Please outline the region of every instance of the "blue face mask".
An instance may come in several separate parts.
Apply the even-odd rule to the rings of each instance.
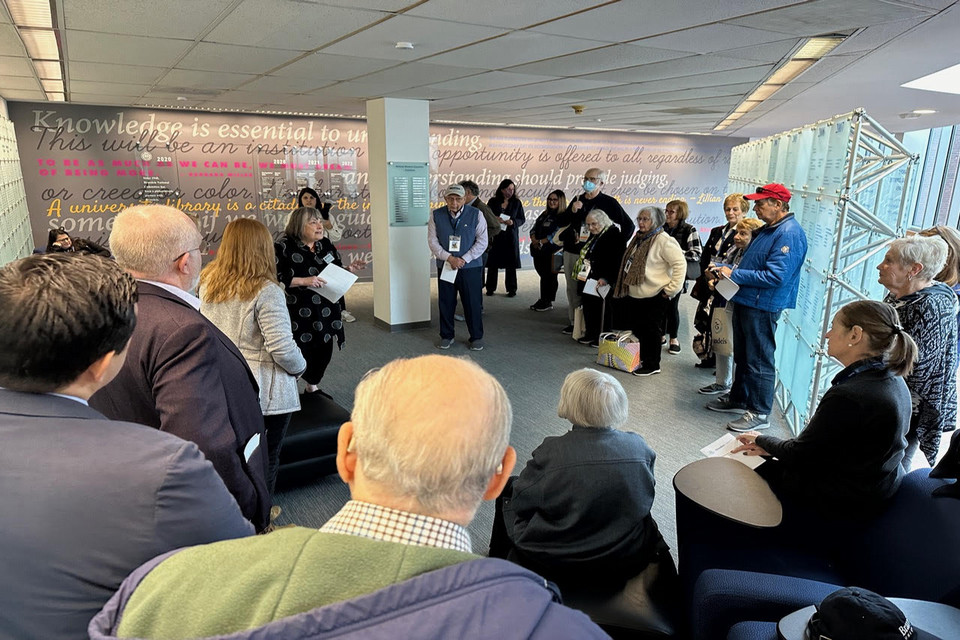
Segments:
[[[598,187],[595,183],[589,180],[584,180],[583,185],[583,189],[588,192],[594,191]]]

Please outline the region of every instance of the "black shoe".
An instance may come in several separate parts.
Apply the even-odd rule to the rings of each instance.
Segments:
[[[561,333],[565,335],[572,335],[573,333],[574,327],[573,325],[569,325],[563,329]]]
[[[509,291],[511,292],[507,292],[506,297],[511,298],[515,297],[517,295],[515,291]]]
[[[640,377],[645,377],[661,373],[661,368],[653,368],[643,367],[632,372],[632,375]]]
[[[588,338],[589,337],[584,337],[577,340],[578,343],[586,345],[590,345],[591,343],[596,341],[596,339]]]
[[[714,369],[716,366],[716,358],[707,358],[695,364],[695,368],[710,369]]]
[[[669,354],[673,355],[677,355],[681,352],[681,348],[679,344],[671,344],[668,349]]]
[[[486,290],[486,296],[491,297],[494,295],[494,291],[492,291],[488,290],[487,292]]]

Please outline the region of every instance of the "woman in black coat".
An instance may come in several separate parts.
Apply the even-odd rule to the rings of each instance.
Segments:
[[[903,377],[910,374],[917,355],[917,347],[910,335],[902,328],[897,312],[890,304],[874,301],[857,301],[846,305],[838,311],[826,336],[828,354],[845,366],[821,400],[811,420],[798,437],[785,440],[751,431],[738,436],[741,446],[735,450],[775,458],[760,466],[757,471],[767,479],[775,493],[785,502],[785,518],[788,505],[794,505],[808,511],[847,518],[873,515],[896,493],[904,474],[902,465],[911,415],[911,397]]]
[[[52,229],[48,232],[48,241],[45,253],[68,252],[76,252],[97,255],[107,258],[111,257],[110,251],[95,242],[82,238],[73,239],[61,226],[60,228]]]
[[[586,216],[586,226],[591,234],[581,251],[574,272],[578,280],[578,292],[581,296],[586,334],[578,342],[598,347],[600,333],[610,328],[611,310],[608,306],[604,314],[604,298],[594,295],[584,294],[584,288],[588,280],[595,280],[598,287],[612,287],[616,282],[627,241],[620,230],[612,221],[606,213],[598,209],[594,209]]]
[[[689,212],[687,202],[680,200],[675,200],[668,203],[665,208],[666,220],[664,227],[664,231],[676,240],[683,251],[688,267],[688,274],[690,265],[699,266],[702,250],[701,240],[698,232],[693,226],[686,222]],[[681,349],[678,339],[679,319],[679,305],[680,295],[671,300],[666,314],[665,333],[669,335],[669,353],[675,355],[680,353]],[[682,291],[686,291],[686,282]]]
[[[494,214],[502,219],[505,229],[494,237],[488,256],[486,283],[486,295],[493,296],[498,284],[498,271],[502,268],[505,272],[505,285],[508,297],[516,297],[517,287],[516,270],[520,267],[519,234],[520,228],[526,221],[522,204],[516,196],[516,187],[512,180],[504,179],[498,187],[494,196],[487,203]]]
[[[558,287],[558,273],[553,270],[554,256],[562,248],[555,241],[555,237],[558,226],[560,214],[565,210],[567,205],[565,193],[558,189],[550,193],[547,197],[547,208],[536,220],[530,232],[530,250],[535,268],[540,278],[540,297],[530,308],[535,311],[545,311],[553,309],[553,305]]]

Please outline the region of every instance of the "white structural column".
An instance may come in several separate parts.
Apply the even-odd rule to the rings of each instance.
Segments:
[[[367,101],[368,157],[372,236],[374,295],[374,315],[379,324],[387,326],[392,331],[428,327],[431,315],[430,299],[432,263],[427,244],[427,228],[425,223],[421,226],[391,226],[388,206],[390,185],[388,181],[389,163],[429,163],[429,107],[427,101],[385,98]]]

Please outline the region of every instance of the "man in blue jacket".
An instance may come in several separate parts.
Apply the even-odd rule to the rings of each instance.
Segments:
[[[739,285],[739,291],[733,296],[733,337],[735,372],[731,392],[708,403],[705,407],[714,411],[743,414],[740,418],[727,424],[728,429],[738,433],[769,428],[768,416],[772,408],[776,375],[774,360],[776,347],[775,336],[778,320],[783,309],[796,307],[801,268],[807,251],[807,239],[800,225],[789,211],[790,192],[783,184],[771,183],[744,197],[755,202],[754,212],[767,224],[753,233],[753,239],[736,269],[722,267],[717,270],[720,275]]]
[[[482,638],[589,639],[608,637],[583,614],[562,606],[554,587],[535,574],[503,560],[473,556],[467,528],[482,500],[492,500],[501,492],[515,464],[516,453],[508,444],[513,413],[503,387],[477,364],[465,359],[433,355],[391,362],[367,375],[357,386],[351,421],[340,427],[336,468],[350,489],[351,500],[318,531],[299,527],[286,528],[236,544],[213,544],[181,550],[153,560],[135,571],[89,626],[90,638],[194,638],[219,637],[293,640],[324,637],[371,640],[400,638],[478,640]]]

